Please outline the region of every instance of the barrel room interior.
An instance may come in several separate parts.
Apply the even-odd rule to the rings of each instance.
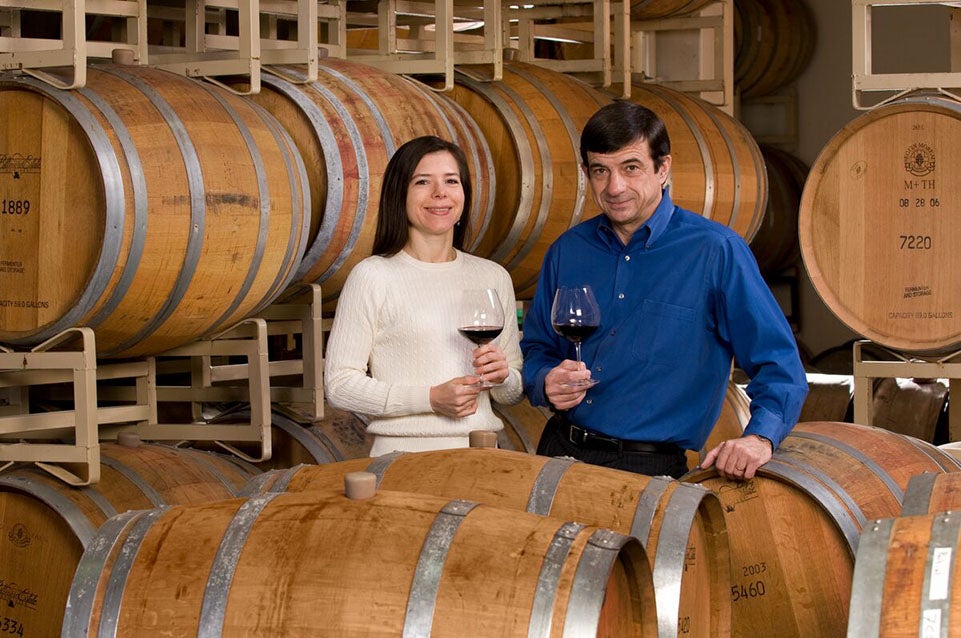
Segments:
[[[117,636],[768,638],[961,637],[961,409],[951,407],[950,389],[961,373],[961,209],[961,36],[961,4],[935,0],[527,0],[522,3],[473,0],[5,0],[0,7],[0,637]],[[682,270],[714,258],[679,254],[663,276],[637,275],[686,223],[744,250],[703,276]],[[584,132],[625,103],[663,123],[671,143],[665,161],[652,131],[610,144]],[[758,352],[797,360],[797,417],[769,408],[791,380],[766,380]],[[625,331],[671,362],[646,363],[614,380]],[[593,273],[593,294],[558,320],[559,290],[569,272]],[[714,389],[696,348],[702,332],[726,355]],[[660,313],[656,326],[621,311],[621,285]],[[617,217],[626,207],[616,188],[653,198],[636,223]],[[623,458],[674,456],[681,472],[639,471]],[[587,263],[600,236],[617,256],[612,266]],[[792,353],[759,346],[775,323]],[[686,306],[690,281],[703,279],[706,298]],[[703,405],[711,417],[680,425],[691,405]],[[363,410],[342,400],[347,387],[366,396]],[[675,381],[684,399],[658,413]],[[547,452],[552,436],[583,455]],[[466,301],[478,286],[489,305]],[[765,303],[771,322],[751,322]],[[759,283],[745,296],[739,276]]]

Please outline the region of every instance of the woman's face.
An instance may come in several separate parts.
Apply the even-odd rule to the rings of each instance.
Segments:
[[[406,209],[411,231],[425,235],[440,235],[449,234],[452,242],[454,225],[458,222],[463,211],[465,197],[458,164],[453,155],[446,151],[439,151],[426,155],[420,160],[408,185],[406,203]]]

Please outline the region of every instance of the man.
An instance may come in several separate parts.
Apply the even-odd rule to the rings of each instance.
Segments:
[[[742,437],[728,440],[708,452],[701,467],[716,466],[721,475],[739,480],[751,479],[796,422],[808,389],[796,342],[784,316],[762,278],[746,242],[729,228],[674,205],[665,186],[671,168],[670,141],[663,122],[649,109],[628,101],[618,101],[599,110],[587,123],[581,135],[581,157],[594,199],[604,214],[578,224],[558,238],[545,255],[537,291],[523,325],[524,386],[533,405],[550,405],[554,411],[538,446],[538,454],[572,456],[583,461],[647,474],[678,477],[687,471],[684,449],[701,450],[719,415],[734,359],[751,379],[746,391],[752,400],[750,420]],[[573,361],[571,344],[551,329],[551,303],[556,288],[571,285],[591,285],[600,306],[602,324],[582,345],[584,365]],[[599,382],[587,390],[570,383],[592,377]]]

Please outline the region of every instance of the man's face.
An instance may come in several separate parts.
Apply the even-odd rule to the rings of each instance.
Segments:
[[[659,169],[655,170],[647,140],[637,140],[611,153],[588,153],[588,163],[587,172],[594,200],[611,222],[618,234],[625,243],[631,236],[653,213],[660,201],[664,184],[667,178],[671,163],[670,155],[665,157]]]

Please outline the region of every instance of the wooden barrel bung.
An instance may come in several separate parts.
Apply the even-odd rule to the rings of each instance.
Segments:
[[[954,459],[925,442],[877,428],[846,423],[813,422],[798,424],[775,452],[774,458],[750,481],[740,482],[720,478],[714,469],[692,473],[681,479],[701,484],[717,493],[726,516],[731,552],[732,636],[780,636],[802,638],[843,635],[849,614],[852,576],[859,535],[869,520],[898,515],[909,479],[923,472],[959,472],[961,467]]]
[[[345,495],[348,499],[361,500],[372,498],[376,494],[377,478],[375,474],[368,472],[358,471],[356,472],[350,472],[344,475]]]
[[[129,512],[109,520],[85,554],[73,582],[64,623],[65,635],[88,635],[115,627],[117,635],[140,636],[149,631],[191,636],[326,635],[342,637],[439,636],[476,635],[546,635],[552,631],[604,638],[652,638],[657,635],[651,575],[643,548],[635,539],[605,529],[463,501],[379,489],[370,499],[349,499],[339,490],[325,492],[270,494],[208,504]]]
[[[106,64],[89,67],[85,88],[66,92],[25,76],[0,77],[0,113],[6,133],[0,140],[4,169],[0,174],[4,206],[0,220],[0,342],[33,346],[71,327],[88,326],[95,330],[98,356],[106,358],[152,355],[216,332],[251,315],[275,299],[291,281],[307,244],[307,182],[304,164],[290,137],[275,119],[252,102],[216,86],[148,67]]]
[[[497,448],[497,433],[492,431],[484,430],[474,430],[469,433],[469,447],[476,448]]]
[[[252,479],[244,494],[279,492],[314,492],[335,488],[345,475],[360,471],[376,474],[380,488],[470,500],[515,510],[596,525],[639,538],[651,562],[661,635],[686,635],[706,638],[727,635],[730,624],[730,582],[726,532],[717,499],[702,487],[679,483],[666,477],[650,477],[574,461],[568,458],[552,458],[484,447],[415,453],[396,453],[374,458],[322,465],[308,465],[267,472]]]
[[[918,94],[879,107],[853,120],[833,137],[814,162],[802,195],[799,219],[799,234],[803,259],[813,285],[827,307],[853,331],[884,346],[923,355],[961,348],[961,266],[957,247],[961,241],[961,220],[953,212],[961,194],[961,177],[955,169],[961,158],[961,104],[939,95]]]

